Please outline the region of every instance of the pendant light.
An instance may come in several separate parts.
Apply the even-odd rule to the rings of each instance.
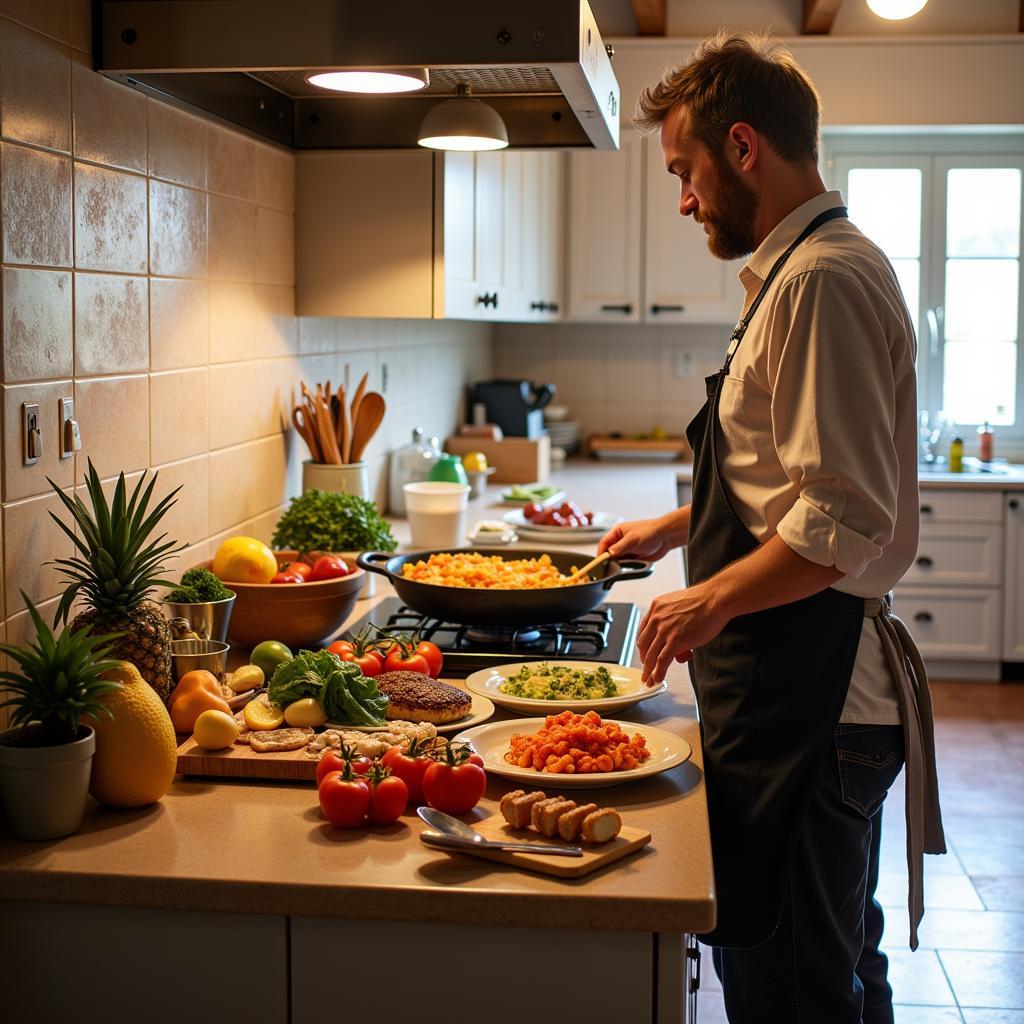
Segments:
[[[868,8],[878,16],[887,20],[904,20],[920,12],[926,4],[928,0],[866,0]]]
[[[385,94],[418,91],[429,85],[429,73],[427,69],[417,69],[351,69],[323,72],[312,72],[306,75],[306,81],[315,86],[333,91],[372,94]]]
[[[508,136],[503,120],[493,108],[482,101],[469,96],[470,86],[461,82],[458,86],[458,97],[441,102],[430,110],[421,124],[418,140],[420,146],[442,150],[471,151],[496,150],[508,147]]]

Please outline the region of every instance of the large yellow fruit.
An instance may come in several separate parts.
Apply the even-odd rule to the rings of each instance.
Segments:
[[[89,792],[100,802],[114,807],[141,807],[159,800],[169,789],[176,770],[177,748],[175,733],[170,717],[158,695],[145,681],[131,662],[121,661],[104,676],[122,682],[122,687],[105,695],[103,700],[113,715],[85,721],[96,730],[96,745]]]
[[[212,563],[212,572],[224,581],[258,584],[267,583],[278,573],[278,565],[271,549],[257,539],[243,536],[226,539],[217,550]]]

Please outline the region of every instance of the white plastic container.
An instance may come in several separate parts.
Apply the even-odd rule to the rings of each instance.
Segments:
[[[470,487],[466,484],[446,482],[426,482],[407,483],[403,488],[406,510],[410,527],[412,546],[416,548],[436,550],[459,547],[463,544]]]

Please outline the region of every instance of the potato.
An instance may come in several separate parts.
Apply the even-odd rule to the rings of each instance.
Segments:
[[[242,666],[229,676],[226,683],[232,691],[237,694],[249,691],[264,686],[265,678],[263,670],[257,666],[252,664]]]

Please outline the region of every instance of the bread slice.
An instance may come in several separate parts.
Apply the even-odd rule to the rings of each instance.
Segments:
[[[558,826],[559,818],[566,813],[572,811],[576,806],[575,801],[562,799],[546,805],[542,811],[540,817],[539,831],[548,838],[554,838],[558,833]]]
[[[564,839],[571,842],[577,840],[581,833],[583,819],[599,809],[595,803],[588,803],[577,807],[570,811],[561,815],[558,821],[558,834]]]
[[[563,802],[563,797],[552,797],[533,802],[530,808],[531,818],[531,824],[534,829],[541,832],[541,814],[548,805]]]
[[[532,807],[543,800],[547,799],[545,794],[541,791],[534,791],[517,797],[512,801],[511,810],[511,817],[505,816],[512,828],[523,829],[530,827],[532,816]]]
[[[513,803],[517,798],[525,795],[525,791],[520,789],[509,792],[502,796],[499,805],[499,809],[508,824],[514,825],[514,818]]]
[[[585,841],[598,844],[609,841],[619,834],[622,824],[620,814],[613,808],[606,808],[592,813],[584,818],[582,824],[582,837]]]

